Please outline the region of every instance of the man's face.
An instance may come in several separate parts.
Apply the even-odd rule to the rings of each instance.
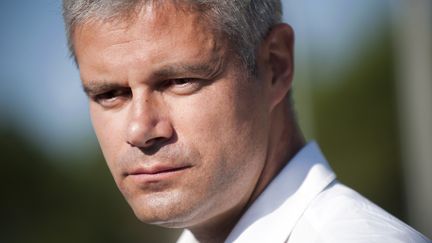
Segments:
[[[241,209],[247,202],[256,185],[266,159],[269,124],[267,120],[269,115],[266,86],[260,81],[249,79],[230,51],[223,37],[214,33],[199,14],[182,12],[172,6],[165,6],[160,11],[146,7],[133,22],[91,22],[78,27],[74,35],[75,49],[84,86],[90,98],[90,111],[94,128],[110,170],[117,185],[138,217],[145,222],[174,227],[186,227],[205,222],[210,219]]]

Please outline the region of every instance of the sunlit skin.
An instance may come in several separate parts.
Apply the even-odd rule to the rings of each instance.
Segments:
[[[260,47],[258,58],[258,76],[254,78],[247,73],[231,50],[223,35],[213,31],[198,12],[180,10],[168,4],[156,9],[145,7],[139,13],[137,18],[113,21],[92,21],[76,27],[73,37],[74,46],[84,88],[89,97],[92,122],[105,158],[117,185],[139,219],[143,222],[177,228],[189,228],[200,241],[207,242],[221,242],[226,237],[241,215],[283,166],[303,144],[286,97],[291,87],[292,73],[292,50],[293,34],[290,26],[282,25],[275,27]]]

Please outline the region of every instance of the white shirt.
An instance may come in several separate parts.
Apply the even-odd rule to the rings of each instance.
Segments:
[[[298,153],[272,181],[241,218],[227,238],[225,242],[247,243],[256,242],[281,243],[286,242],[291,243],[316,242],[343,243],[347,242],[366,243],[374,242],[378,243],[409,242],[417,243],[430,242],[427,238],[351,189],[338,182],[335,174],[330,167],[315,142],[311,142]],[[189,230],[185,230],[178,240],[177,243],[194,243],[198,242]]]

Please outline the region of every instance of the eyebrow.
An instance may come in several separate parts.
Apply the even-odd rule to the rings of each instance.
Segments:
[[[212,76],[212,74],[219,68],[215,65],[212,65],[212,63],[198,63],[200,64],[196,64],[184,65],[185,64],[177,65],[170,65],[163,67],[160,69],[154,72],[154,76],[158,78],[166,78],[175,76],[180,74],[184,74],[187,73],[200,75],[208,77],[208,76]]]
[[[207,62],[198,63],[194,64],[171,64],[163,67],[159,69],[154,72],[154,77],[159,79],[168,78],[174,77],[178,75],[189,74],[193,74],[203,76],[208,78],[213,77],[222,70],[223,63],[222,58],[214,58]]]
[[[108,92],[106,91],[122,88],[126,88],[123,86],[118,84],[103,80],[99,81],[91,81],[85,84],[82,84],[83,91],[87,94],[86,95],[90,97],[101,93]]]
[[[179,77],[177,76],[181,75],[199,75],[206,78],[213,78],[219,75],[223,70],[223,62],[222,58],[215,58],[207,62],[198,63],[194,64],[172,64],[166,65],[153,72],[152,79],[157,80]],[[106,80],[90,80],[92,81],[82,83],[83,90],[89,97],[112,90],[117,89],[122,89],[126,88],[125,86],[117,83]]]

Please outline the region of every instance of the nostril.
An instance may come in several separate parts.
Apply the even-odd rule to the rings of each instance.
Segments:
[[[144,146],[140,147],[141,151],[145,153],[147,155],[152,155],[156,153],[162,147],[167,144],[169,139],[162,137],[158,137],[149,140],[145,142]]]
[[[133,120],[128,125],[126,137],[126,142],[131,146],[143,150],[157,150],[165,144],[172,140],[174,132],[174,130],[169,120],[160,118],[156,118],[149,116],[143,117],[138,116]]]
[[[157,140],[161,138],[153,138],[148,140],[144,143],[144,147],[148,147],[152,146],[159,141]]]
[[[156,145],[154,144],[160,143],[160,140],[164,138],[158,137],[157,138],[153,138],[143,141],[127,141],[128,144],[133,147],[144,148],[150,147]]]
[[[153,138],[148,140],[144,143],[144,147],[145,147],[156,146],[154,145],[165,143],[163,142],[167,140],[167,138],[161,137],[155,137],[157,138]]]

